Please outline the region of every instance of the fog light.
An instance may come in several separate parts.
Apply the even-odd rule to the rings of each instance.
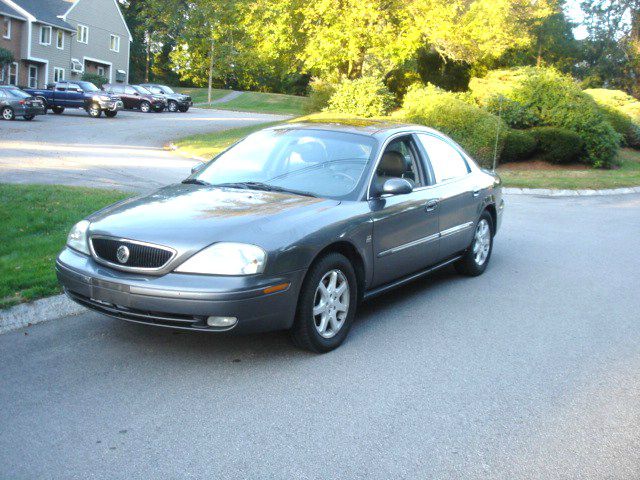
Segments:
[[[213,327],[229,327],[233,326],[237,323],[237,319],[238,318],[234,317],[211,316],[207,318],[207,325]]]

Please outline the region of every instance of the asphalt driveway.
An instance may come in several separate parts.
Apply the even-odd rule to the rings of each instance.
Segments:
[[[180,180],[188,174],[194,162],[180,157],[162,148],[172,140],[195,133],[227,129],[286,118],[282,116],[252,113],[193,108],[186,113],[144,113],[133,111],[122,111],[113,119],[103,117],[96,119],[91,118],[82,110],[67,110],[61,115],[50,114],[38,117],[30,122],[20,119],[10,122],[0,120],[0,178],[2,182],[23,183],[46,183],[134,190],[150,190]]]
[[[36,326],[0,336],[0,478],[102,478],[445,479],[638,478],[640,474],[640,216],[640,195],[564,198],[508,197],[503,231],[498,235],[491,265],[481,278],[463,278],[448,270],[365,304],[347,342],[339,349],[321,357],[295,350],[282,333],[244,337],[198,335],[130,324],[89,313]]]

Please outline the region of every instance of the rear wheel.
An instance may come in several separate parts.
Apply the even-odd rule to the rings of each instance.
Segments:
[[[62,114],[66,108],[57,106],[52,106],[51,108],[54,114]]]
[[[94,118],[98,118],[101,116],[102,112],[101,108],[100,108],[99,104],[95,103],[92,103],[89,107],[87,111],[90,116]]]
[[[146,113],[150,112],[151,108],[150,102],[144,101],[140,104],[140,108],[141,112]]]
[[[167,108],[169,112],[176,112],[178,109],[178,105],[176,101],[169,101]]]
[[[292,339],[299,347],[318,353],[328,352],[338,347],[345,339],[351,326],[355,313],[357,301],[357,284],[354,270],[349,260],[341,254],[332,253],[323,257],[314,263],[307,274],[299,296],[295,322],[291,331]]]
[[[8,107],[3,107],[1,112],[3,120],[14,120],[15,118],[15,114],[12,108],[7,106]]]
[[[465,254],[459,261],[455,263],[455,268],[459,273],[470,276],[478,276],[484,272],[489,262],[492,251],[494,227],[492,218],[488,211],[484,211],[477,223],[472,242]]]
[[[118,112],[116,111],[104,111],[105,115],[109,118],[112,118],[116,116]]]

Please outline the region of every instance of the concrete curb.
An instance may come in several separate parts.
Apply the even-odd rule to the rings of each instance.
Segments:
[[[518,195],[531,195],[554,196],[568,197],[571,196],[595,196],[616,195],[640,193],[640,186],[635,187],[631,187],[611,189],[596,190],[592,189],[570,190],[564,189],[544,189],[522,188],[504,188],[503,191],[505,194]]]
[[[5,310],[0,311],[0,334],[6,333],[27,326],[43,322],[73,315],[78,315],[87,309],[73,302],[64,295],[56,295],[56,296],[40,299],[33,302],[18,305]]]

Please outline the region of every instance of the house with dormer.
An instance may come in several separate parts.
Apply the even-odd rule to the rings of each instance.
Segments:
[[[47,83],[64,80],[79,80],[85,72],[99,74],[107,78],[110,83],[128,82],[131,35],[121,11],[117,0],[0,0],[0,47],[12,51],[15,61],[0,71],[0,84],[9,84],[34,88],[44,88]]]

